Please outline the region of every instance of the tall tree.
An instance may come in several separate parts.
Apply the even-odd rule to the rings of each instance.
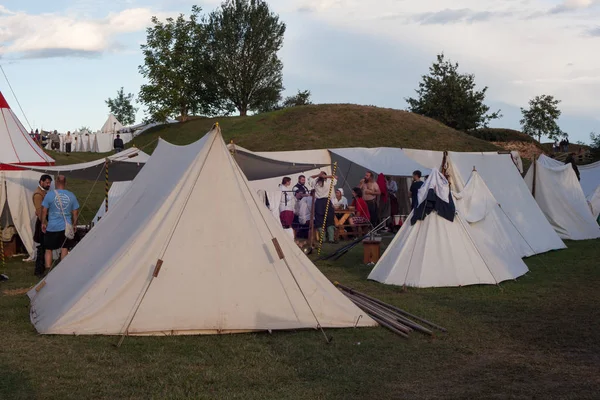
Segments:
[[[529,109],[520,108],[523,116],[520,122],[521,123],[523,132],[532,137],[537,138],[538,142],[541,142],[541,137],[546,136],[552,140],[568,136],[558,126],[557,121],[561,114],[561,112],[558,107],[560,100],[556,99],[552,96],[548,95],[541,95],[534,98],[529,101]]]
[[[175,19],[168,17],[164,23],[156,17],[151,18],[153,26],[147,29],[147,42],[141,46],[144,57],[144,65],[139,66],[139,71],[149,82],[140,88],[139,99],[146,106],[150,119],[161,121],[178,116],[184,121],[193,114],[214,115],[222,109],[218,99],[218,91],[211,78],[214,74],[209,59],[206,25],[200,20],[201,8],[194,6],[188,20],[182,13]]]
[[[277,54],[281,48],[286,27],[275,13],[271,12],[266,2],[261,0],[226,0],[217,10],[210,14],[208,21],[210,48],[213,65],[216,70],[216,80],[219,84],[222,95],[230,105],[236,108],[243,117],[250,111],[269,109],[279,102],[283,85],[282,69],[283,65]]]
[[[429,75],[423,75],[417,91],[417,98],[405,98],[409,106],[409,111],[435,119],[452,128],[463,131],[467,131],[487,126],[488,122],[501,117],[500,111],[488,114],[490,108],[484,103],[487,86],[480,91],[476,90],[475,78],[474,74],[462,74],[458,72],[459,65],[445,59],[444,55],[440,54],[429,70]]]
[[[135,122],[135,115],[138,109],[133,106],[134,95],[130,93],[126,95],[122,86],[117,92],[117,95],[114,99],[110,98],[105,101],[109,108],[111,113],[125,126],[129,125],[133,125]]]

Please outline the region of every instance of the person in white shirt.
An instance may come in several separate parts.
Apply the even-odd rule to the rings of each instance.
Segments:
[[[284,229],[291,228],[293,223],[295,206],[295,197],[292,191],[291,182],[291,178],[285,176],[282,180],[282,184],[279,185],[279,189],[283,192],[282,193],[279,209],[280,213],[280,218],[282,225]]]
[[[64,140],[65,146],[65,152],[68,154],[70,154],[72,150],[72,144],[73,138],[71,135],[70,131],[68,131],[66,136]]]
[[[343,196],[344,192],[342,188],[338,188],[337,190],[336,188],[334,199],[333,197],[332,202],[333,204],[336,209],[345,209],[348,207],[348,203],[347,199]]]
[[[329,210],[325,219],[325,214],[331,189],[337,184],[337,177],[328,175],[322,170],[318,175],[314,175],[309,178],[309,185],[314,188],[315,196],[316,197],[314,214],[315,218],[315,225],[319,230],[320,234],[324,236],[323,225],[325,221],[325,224],[329,243],[334,243],[335,236],[334,212],[334,208],[330,199],[329,202]]]
[[[296,214],[298,218],[298,224],[296,232],[296,237],[301,238],[308,238],[309,236],[312,206],[313,198],[309,192],[307,197],[304,197],[300,200],[296,202]]]

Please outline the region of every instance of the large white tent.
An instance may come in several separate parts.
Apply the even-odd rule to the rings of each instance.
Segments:
[[[445,160],[448,168],[449,179],[453,189],[458,192],[463,190],[469,178],[474,167],[478,172],[495,198],[529,247],[537,254],[566,247],[543,214],[524,181],[518,169],[517,163],[511,154],[487,153],[471,153],[449,152]],[[405,150],[406,154],[421,164],[432,168],[441,166],[444,156],[443,151]]]
[[[0,112],[2,119],[0,126],[0,229],[13,229],[17,232],[27,251],[31,256],[34,252],[33,231],[35,220],[35,213],[32,202],[32,195],[38,185],[40,175],[23,169],[26,166],[33,166],[54,165],[54,160],[43,151],[30,136],[8,104],[4,96],[0,92]]]
[[[120,181],[112,183],[108,193],[108,198],[109,210],[112,210],[118,204],[121,199],[127,192],[130,189],[132,181]],[[92,221],[93,225],[97,224],[105,215],[107,210],[106,205],[106,198],[102,203]]]
[[[404,224],[371,273],[368,278],[387,284],[421,287],[436,287],[459,286],[478,284],[496,284],[509,279],[515,279],[528,271],[527,267],[516,253],[490,242],[493,237],[501,237],[497,232],[488,231],[489,227],[481,225],[474,230],[458,210],[452,222],[433,211],[422,220],[417,220],[414,225],[410,222]],[[487,194],[470,193],[478,188],[474,186],[464,193],[465,203],[463,207],[471,217],[482,213],[480,205],[468,204],[478,201]],[[440,183],[449,191],[448,181],[434,168],[419,193],[419,205],[425,200],[432,179]],[[494,218],[488,214],[474,219]],[[493,225],[493,220],[484,224]]]
[[[535,163],[528,171],[525,179],[537,202],[552,226],[562,239],[581,240],[600,238],[600,227],[596,222],[577,177],[571,165],[550,158],[542,154]]]
[[[114,114],[110,113],[106,121],[100,131],[102,133],[107,134],[109,133],[114,134],[118,133],[122,128],[123,130],[123,125],[118,121]]]
[[[228,151],[217,127],[200,140],[187,146],[173,146],[161,140],[153,155],[119,203],[45,279],[28,293],[31,299],[31,319],[39,333],[49,334],[168,335],[229,333],[266,330],[366,326],[377,325],[331,284],[284,232],[262,204]]]

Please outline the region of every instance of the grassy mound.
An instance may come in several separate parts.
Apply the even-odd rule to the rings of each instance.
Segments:
[[[151,151],[155,146],[154,141],[160,137],[172,143],[181,145],[188,144],[200,138],[218,121],[222,129],[223,135],[227,141],[232,140],[239,145],[255,151],[276,151],[350,147],[393,147],[438,150],[463,151],[496,151],[499,147],[448,127],[432,119],[405,111],[365,106],[341,104],[328,104],[297,107],[245,117],[198,118],[183,123],[156,127],[136,139],[136,146]]]

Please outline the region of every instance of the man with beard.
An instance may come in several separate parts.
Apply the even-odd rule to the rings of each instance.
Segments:
[[[378,225],[379,221],[378,214],[378,197],[381,193],[379,186],[375,180],[373,172],[367,171],[365,177],[361,182],[359,187],[362,190],[363,198],[367,205],[369,210],[370,218],[371,225],[374,227]]]
[[[298,182],[292,189],[294,193],[297,200],[310,196],[310,190],[307,188],[306,183],[306,178],[303,174],[298,177]]]
[[[38,187],[33,195],[33,200],[36,217],[34,236],[34,241],[38,243],[37,250],[37,258],[36,258],[34,274],[40,278],[45,272],[45,259],[44,234],[42,231],[42,203],[47,193],[51,186],[52,178],[50,175],[42,175],[39,181]]]

